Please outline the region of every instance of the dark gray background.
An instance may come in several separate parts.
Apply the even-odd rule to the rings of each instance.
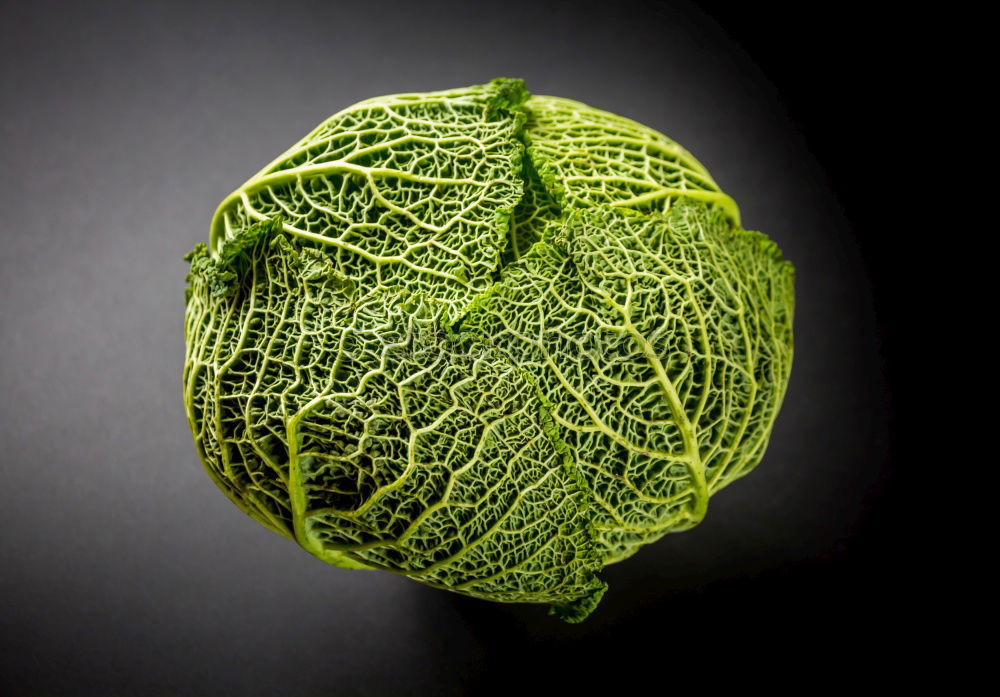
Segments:
[[[231,695],[440,694],[517,691],[524,670],[541,669],[564,690],[576,679],[662,677],[700,656],[730,657],[753,649],[765,624],[802,630],[806,621],[836,622],[837,593],[859,594],[854,575],[838,588],[853,546],[865,548],[864,525],[875,516],[888,446],[885,391],[870,285],[853,231],[798,126],[788,118],[779,91],[717,23],[686,3],[498,5],[362,3],[5,3],[0,6],[0,153],[0,339],[0,577],[1,683],[13,694]],[[599,610],[582,626],[563,625],[538,607],[494,605],[432,590],[400,577],[330,568],[245,517],[213,486],[197,460],[181,406],[184,253],[205,238],[217,201],[328,115],[365,97],[481,83],[496,76],[520,76],[535,93],[568,96],[657,127],[692,151],[742,207],[744,225],[766,231],[797,267],[796,355],[790,389],[760,469],[715,497],[701,527],[663,540],[603,574],[611,588]]]

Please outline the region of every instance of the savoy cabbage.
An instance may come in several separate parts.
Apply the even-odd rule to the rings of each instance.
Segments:
[[[738,208],[691,155],[668,138],[638,123],[562,98],[530,96],[518,80],[500,79],[486,85],[432,93],[395,95],[364,101],[334,115],[221,202],[207,243],[191,251],[186,300],[185,405],[198,452],[214,482],[248,515],[332,565],[397,572],[432,586],[496,601],[550,603],[562,618],[578,622],[595,607],[606,587],[596,573],[667,533],[690,529],[704,517],[710,496],[751,469],[760,461],[786,386],[792,353],[793,272],[771,241],[740,227]]]

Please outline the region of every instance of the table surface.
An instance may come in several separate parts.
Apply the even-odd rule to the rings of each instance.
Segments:
[[[805,565],[829,557],[851,540],[884,464],[887,434],[872,298],[853,232],[802,137],[783,111],[778,91],[716,25],[687,4],[647,6],[645,16],[594,3],[525,5],[264,3],[32,3],[0,5],[2,132],[0,283],[0,476],[0,604],[3,680],[13,694],[416,695],[518,690],[518,668],[586,675],[586,660],[625,661],[638,637],[652,636],[664,657],[694,638],[703,646],[751,641],[750,631]],[[326,566],[241,514],[212,484],[196,459],[181,401],[185,252],[206,238],[213,209],[224,196],[326,116],[365,97],[481,83],[498,76],[523,76],[532,92],[565,96],[628,116],[665,132],[694,153],[741,206],[744,224],[770,235],[797,267],[796,352],[791,384],[766,455],[758,470],[713,498],[706,520],[694,530],[666,538],[603,573],[611,588],[595,614],[583,625],[564,625],[535,606],[489,604],[433,590],[391,574],[353,572]],[[612,671],[660,670],[616,662]]]

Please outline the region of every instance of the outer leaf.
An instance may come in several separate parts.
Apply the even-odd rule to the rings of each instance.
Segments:
[[[526,97],[521,81],[499,80],[488,85],[435,93],[395,95],[362,102],[335,115],[223,200],[213,220],[210,247],[217,252],[224,241],[257,222],[281,216],[283,229],[293,236],[327,246],[334,252],[339,271],[360,285],[371,287],[404,283],[443,301],[461,305],[489,286],[506,242],[510,215],[522,196],[521,163],[523,148],[518,138],[523,116],[512,108]]]
[[[485,336],[534,377],[551,409],[559,440],[565,442],[598,505],[596,519],[606,564],[623,558],[665,533],[691,528],[705,516],[709,495],[753,467],[761,456],[787,380],[791,354],[791,269],[760,235],[732,228],[721,212],[681,200],[667,216],[635,214],[606,207],[574,211],[563,224],[550,225],[542,241],[475,305],[462,326]]]
[[[514,257],[522,255],[541,237],[546,223],[559,217],[560,210],[608,205],[646,212],[667,212],[674,201],[682,197],[719,207],[735,224],[739,225],[739,211],[734,201],[720,190],[706,169],[685,149],[662,134],[634,121],[564,98],[533,95],[523,106],[526,119],[523,137],[528,146],[525,198],[517,209],[512,230]]]
[[[363,296],[336,270],[336,259],[278,231],[279,224],[261,224],[220,250],[221,263],[200,264],[192,274],[188,333],[191,352],[186,373],[189,415],[202,456],[218,484],[254,518],[283,534],[291,535],[318,558],[341,567],[389,569],[438,587],[495,600],[547,602],[564,607],[568,618],[578,616],[577,603],[592,607],[605,586],[593,576],[600,565],[586,508],[590,502],[561,454],[544,433],[545,407],[531,382],[502,356],[473,338],[443,334],[440,326],[448,305],[404,291],[377,291]],[[219,277],[231,278],[234,267],[239,270],[228,293],[214,293]]]

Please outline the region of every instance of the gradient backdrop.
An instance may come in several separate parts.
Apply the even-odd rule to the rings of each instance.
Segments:
[[[874,535],[888,476],[887,400],[869,275],[858,248],[863,226],[851,226],[816,156],[808,119],[795,122],[796,72],[767,75],[759,66],[783,62],[780,42],[758,57],[734,40],[748,33],[740,15],[712,17],[687,3],[358,3],[245,1],[228,3],[0,3],[0,153],[0,685],[11,695],[437,695],[518,692],[532,670],[557,692],[612,679],[620,689],[641,678],[667,685],[674,674],[720,670],[742,656],[756,658],[763,673],[793,654],[806,656],[828,630],[854,630],[862,643],[878,634],[881,538]],[[588,622],[572,627],[547,616],[543,607],[495,605],[429,589],[402,577],[330,568],[242,515],[211,483],[195,456],[182,405],[184,252],[206,239],[214,206],[230,191],[331,113],[371,95],[479,84],[497,76],[520,76],[535,93],[567,96],[659,128],[693,152],[742,207],[744,224],[770,234],[797,268],[796,354],[790,390],[759,470],[716,496],[701,527],[663,540],[602,574],[611,588]],[[865,660],[853,643],[839,660]],[[766,25],[766,3],[756,15]]]

